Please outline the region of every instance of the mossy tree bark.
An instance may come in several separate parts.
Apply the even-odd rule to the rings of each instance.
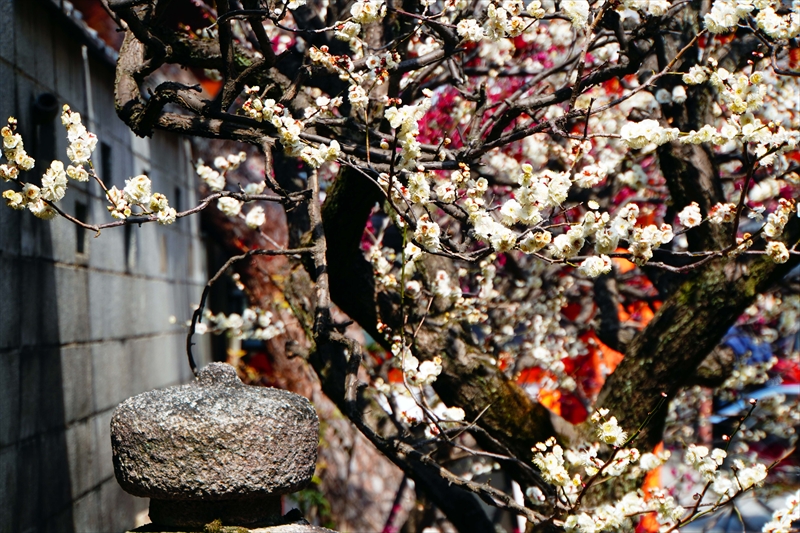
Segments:
[[[798,264],[797,256],[780,266],[765,255],[751,261],[722,258],[708,263],[689,276],[663,305],[647,326],[630,344],[621,363],[606,381],[596,404],[607,408],[617,417],[622,427],[632,430],[640,426],[660,402],[662,392],[671,398],[691,381],[699,365],[714,348],[747,307],[751,305],[759,294],[770,288]],[[665,403],[660,411],[643,430],[638,439],[639,445],[650,449],[660,442],[667,409]],[[798,224],[796,218],[787,230],[791,242],[797,242]]]

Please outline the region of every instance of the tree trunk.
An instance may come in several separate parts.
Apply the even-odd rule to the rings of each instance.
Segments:
[[[777,282],[799,262],[796,255],[788,262],[779,266],[764,255],[750,262],[724,258],[710,262],[691,274],[662,306],[646,328],[631,342],[621,363],[606,381],[596,404],[609,409],[625,430],[633,431],[645,422],[649,413],[655,409],[665,393],[671,400],[681,388],[690,383],[699,365],[756,297]],[[668,405],[665,401],[662,407],[638,437],[636,445],[651,450],[661,439]],[[798,223],[795,217],[787,234],[793,235],[792,243],[797,241]]]

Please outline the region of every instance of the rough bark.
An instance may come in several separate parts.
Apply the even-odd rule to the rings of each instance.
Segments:
[[[750,261],[722,258],[708,263],[687,277],[647,326],[629,345],[624,359],[606,381],[598,399],[597,405],[607,408],[616,416],[624,429],[633,430],[640,426],[660,402],[662,392],[670,399],[683,387],[690,383],[698,367],[747,307],[752,304],[757,295],[773,285],[798,263],[797,255],[780,266],[764,255]],[[660,442],[666,413],[666,402],[661,410],[643,430],[638,439],[639,446],[650,449]],[[798,224],[795,218],[786,234],[791,236],[790,243],[797,242]]]

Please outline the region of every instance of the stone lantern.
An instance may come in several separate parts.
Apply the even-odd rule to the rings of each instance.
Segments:
[[[153,524],[147,526],[148,531],[166,530],[200,528],[211,523],[223,526],[258,527],[257,531],[273,533],[297,533],[329,530],[291,521],[291,517],[281,517],[281,495],[294,492],[306,486],[314,473],[317,454],[319,423],[316,413],[308,400],[296,394],[278,389],[243,385],[234,368],[224,363],[212,363],[203,369],[193,383],[145,393],[132,397],[118,406],[111,421],[111,437],[116,478],[124,490],[136,496],[150,498],[150,517]]]

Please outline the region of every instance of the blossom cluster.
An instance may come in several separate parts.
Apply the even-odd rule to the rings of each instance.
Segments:
[[[609,477],[618,477],[631,471],[649,471],[663,464],[669,457],[668,453],[655,454],[649,453],[641,454],[635,448],[616,451],[610,460],[604,461],[598,457],[600,447],[597,443],[574,449],[564,449],[552,438],[546,442],[537,444],[534,450],[534,463],[540,471],[544,480],[556,486],[567,499],[567,503],[574,506],[578,503],[579,495],[586,485],[587,479],[602,474]],[[564,521],[564,526],[569,532],[583,533],[633,529],[637,515],[655,511],[658,515],[661,523],[676,523],[686,512],[672,497],[659,491],[653,491],[647,497],[640,491],[627,493],[615,502],[569,514]],[[584,479],[580,472],[569,474],[572,469],[582,469],[588,478]]]
[[[400,107],[392,106],[386,109],[384,116],[391,126],[397,130],[397,142],[400,149],[401,158],[398,167],[400,169],[416,168],[416,162],[421,155],[421,146],[417,138],[420,132],[418,123],[430,108],[432,91],[424,89],[424,97],[418,105],[405,105]]]
[[[62,124],[66,127],[68,140],[70,144],[67,149],[67,156],[75,165],[73,172],[81,177],[73,177],[78,181],[88,181],[88,173],[83,169],[83,165],[88,164],[95,149],[97,144],[97,138],[95,134],[88,131],[82,123],[80,114],[72,111],[68,105],[64,105],[61,120]]]
[[[8,125],[2,129],[4,154],[9,163],[0,165],[0,175],[7,181],[16,179],[21,187],[21,191],[7,190],[2,194],[8,206],[15,209],[27,208],[36,216],[43,219],[53,219],[58,213],[53,205],[65,197],[68,185],[68,178],[79,182],[88,182],[92,168],[91,158],[98,141],[96,135],[85,128],[79,113],[72,111],[68,105],[63,105],[61,122],[65,126],[69,143],[66,153],[72,164],[66,166],[59,160],[52,161],[41,178],[41,186],[18,180],[20,170],[31,170],[36,162],[25,152],[21,135],[15,132],[17,123],[14,118],[9,118]],[[140,214],[155,214],[160,224],[172,224],[176,219],[177,211],[169,206],[167,198],[161,193],[153,193],[151,181],[146,175],[140,175],[127,180],[123,190],[113,187],[105,191],[109,204],[108,208],[113,218],[124,219],[133,214],[131,206],[137,206],[142,210]]]
[[[27,183],[23,184],[21,191],[8,190],[4,191],[3,196],[8,206],[14,209],[22,209],[26,207],[36,216],[45,220],[54,218],[58,213],[44,200],[58,201],[62,198],[66,190],[66,175],[63,165],[60,161],[54,161],[43,178],[44,195],[41,188],[33,184]],[[3,153],[8,163],[0,165],[0,175],[5,181],[18,180],[20,170],[24,171],[31,170],[35,164],[35,160],[26,153],[21,135],[16,132],[17,120],[10,116],[7,125],[0,130],[3,140]]]
[[[758,11],[754,18],[759,29],[769,36],[774,39],[792,39],[800,34],[800,7],[797,2],[793,3],[789,13],[779,14],[781,3],[773,0],[715,0],[709,13],[704,16],[705,27],[712,33],[728,33],[734,30],[741,20]]]
[[[796,521],[800,521],[800,490],[788,497],[785,506],[777,510],[773,513],[772,520],[764,525],[762,531],[765,533],[791,533],[793,530],[793,525]]]
[[[10,117],[7,125],[0,130],[3,142],[3,154],[7,161],[7,163],[0,165],[0,177],[5,181],[11,180],[17,178],[20,170],[26,171],[32,169],[35,164],[35,160],[27,154],[24,148],[24,144],[20,134],[16,132],[17,122],[13,117]]]
[[[245,339],[253,339],[266,341],[284,333],[286,329],[284,322],[280,320],[276,320],[272,312],[254,308],[247,308],[241,313],[232,313],[228,315],[222,313],[214,314],[207,309],[203,316],[205,322],[198,322],[195,326],[195,332],[202,335],[208,332],[220,334],[226,334],[234,338]],[[187,322],[187,326],[191,326],[191,322]]]
[[[269,122],[277,129],[280,141],[287,155],[298,156],[312,168],[318,168],[325,162],[335,160],[341,153],[340,144],[335,140],[331,140],[327,146],[323,142],[318,145],[305,141],[300,137],[307,125],[301,120],[295,119],[291,114],[289,109],[272,99],[262,99],[259,95],[260,87],[255,86],[245,88],[245,93],[249,97],[241,108],[246,115],[260,122]],[[328,101],[327,106],[335,107],[337,102]],[[225,187],[223,182],[219,190]]]
[[[113,218],[124,219],[134,214],[131,207],[136,206],[142,209],[143,214],[156,214],[158,222],[162,224],[171,224],[177,219],[177,211],[169,206],[167,197],[160,193],[152,193],[152,181],[144,174],[125,180],[126,186],[120,191],[115,185],[105,193],[111,205],[107,207]]]
[[[212,192],[223,192],[227,186],[227,173],[237,169],[246,159],[246,153],[241,151],[236,154],[230,154],[226,157],[219,156],[214,159],[213,166],[208,166],[201,158],[196,165],[196,173]],[[243,216],[247,226],[253,229],[259,229],[266,221],[266,214],[263,207],[257,205],[250,208],[246,215],[242,215],[242,207],[244,202],[231,197],[224,196],[217,201],[217,208],[227,216],[232,217]],[[250,183],[240,188],[245,195],[260,195],[266,187],[265,180],[260,182]]]
[[[648,453],[641,454],[636,448],[619,447],[625,444],[626,434],[618,426],[615,417],[608,417],[608,409],[595,412],[591,419],[596,426],[599,439],[615,448],[604,460],[601,444],[595,442],[565,449],[552,438],[534,448],[533,462],[545,481],[557,487],[571,509],[563,524],[567,531],[578,533],[624,530],[633,530],[639,515],[653,513],[662,530],[668,530],[691,520],[696,514],[679,503],[670,492],[659,488],[629,492],[614,502],[601,504],[591,508],[581,507],[581,496],[600,475],[610,478],[628,475],[635,477],[662,466],[670,457],[670,452]],[[715,495],[713,505],[721,505],[764,481],[768,472],[764,464],[757,463],[748,465],[740,459],[733,459],[730,472],[720,468],[728,456],[725,450],[708,448],[691,444],[685,451],[684,464],[701,477]],[[793,516],[795,503],[790,499],[787,511],[776,512],[773,527],[775,532],[788,521],[787,516]]]

